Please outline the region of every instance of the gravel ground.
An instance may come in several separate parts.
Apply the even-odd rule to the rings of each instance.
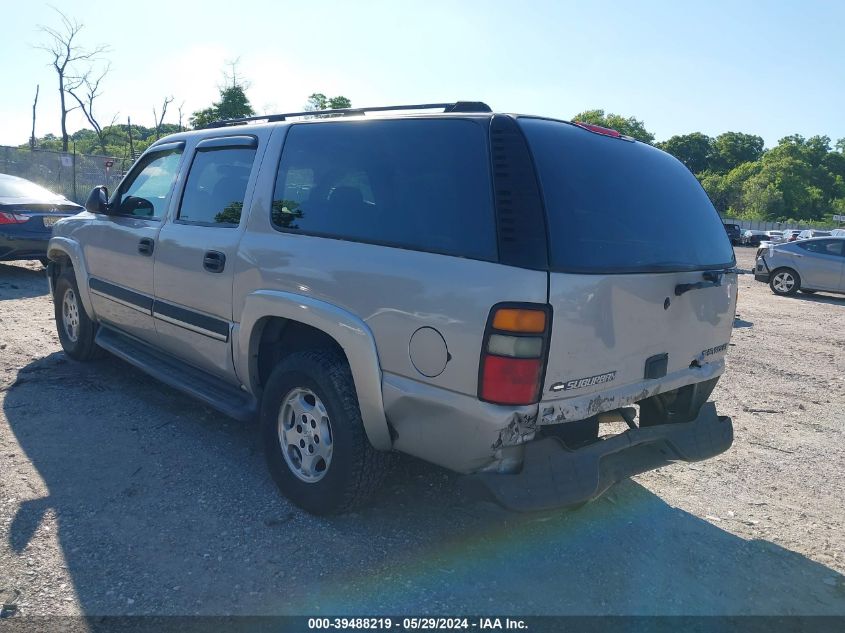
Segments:
[[[738,314],[725,374],[714,395],[720,412],[734,418],[736,441],[730,452],[704,463],[675,465],[637,477],[580,510],[518,515],[464,497],[452,473],[404,458],[381,495],[363,512],[325,520],[302,514],[278,495],[265,470],[254,427],[229,420],[113,358],[79,365],[60,352],[43,270],[35,263],[0,264],[0,599],[10,616],[70,614],[739,614],[845,614],[845,447],[845,336],[845,299],[823,294],[780,299],[748,275],[741,276]],[[750,269],[753,251],[738,249],[739,267]]]

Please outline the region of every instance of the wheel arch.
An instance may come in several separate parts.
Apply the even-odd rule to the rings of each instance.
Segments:
[[[88,279],[88,273],[81,247],[78,243],[65,237],[52,237],[48,244],[48,259],[57,265],[47,268],[50,276],[51,290],[55,287],[55,283],[61,273],[68,268],[72,269],[75,277],[81,301],[86,312],[95,320],[95,313],[89,292]]]
[[[257,396],[262,392],[262,385],[268,374],[268,363],[281,357],[268,350],[268,345],[275,345],[279,354],[315,348],[335,348],[345,357],[351,371],[366,433],[371,444],[375,449],[390,450],[392,442],[384,411],[381,384],[381,369],[374,338],[367,324],[355,315],[333,304],[302,295],[281,291],[260,290],[247,295],[235,337],[233,353],[237,375],[252,393]]]

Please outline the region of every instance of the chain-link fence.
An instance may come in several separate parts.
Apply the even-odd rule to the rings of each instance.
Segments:
[[[744,220],[722,217],[724,223],[739,225],[742,230],[781,230],[794,229],[798,230],[809,229],[822,229],[831,228],[835,225],[828,225],[822,222],[780,222],[761,220]]]
[[[0,146],[0,174],[8,174],[24,178],[40,185],[75,202],[82,204],[94,186],[105,184],[111,192],[131,165],[131,159],[96,155],[89,155],[23,148]]]

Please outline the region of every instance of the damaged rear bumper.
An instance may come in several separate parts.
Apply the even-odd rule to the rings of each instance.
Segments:
[[[698,416],[690,422],[635,428],[576,450],[569,450],[558,438],[550,437],[525,444],[522,471],[513,475],[484,472],[464,476],[464,483],[473,492],[512,510],[530,511],[575,505],[598,497],[617,481],[678,461],[694,462],[710,458],[727,450],[733,442],[733,427],[730,417],[718,416],[713,402],[706,402],[701,408]]]

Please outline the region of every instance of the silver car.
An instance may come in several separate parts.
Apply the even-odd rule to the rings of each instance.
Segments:
[[[314,514],[345,511],[364,501],[384,481],[390,451],[410,454],[466,475],[471,487],[513,509],[538,509],[583,502],[600,494],[616,480],[675,461],[704,460],[730,447],[733,425],[707,401],[723,371],[734,320],[737,286],[734,254],[717,212],[686,166],[658,149],[605,128],[530,116],[495,114],[482,103],[379,107],[377,118],[358,110],[274,115],[227,122],[161,139],[146,151],[112,194],[96,187],[83,214],[59,222],[49,248],[49,267],[59,339],[67,355],[83,362],[105,350],[238,419],[258,419],[269,470],[282,493]],[[616,416],[632,428],[600,440],[599,424]]]
[[[768,283],[775,294],[786,296],[790,296],[799,291],[810,294],[817,291],[845,293],[845,237],[823,237],[802,240],[763,249],[757,259],[755,269],[755,280]]]

